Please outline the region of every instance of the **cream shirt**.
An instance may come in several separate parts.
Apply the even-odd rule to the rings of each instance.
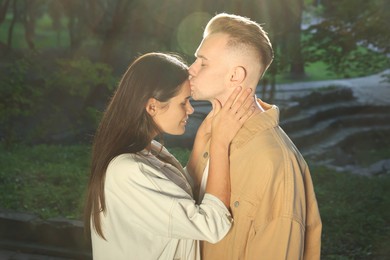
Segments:
[[[203,243],[202,260],[214,260],[221,259],[225,260],[292,259],[296,260],[300,259],[315,260],[320,259],[322,225],[309,169],[305,161],[293,143],[279,126],[279,112],[278,108],[259,101],[266,111],[258,114],[247,120],[232,142],[230,150],[231,201],[230,205],[234,221],[233,227],[221,241],[215,244]],[[205,151],[204,155],[196,168],[196,174],[207,173],[208,157],[208,151]],[[203,174],[203,179],[200,185],[202,190],[206,185],[207,176]],[[201,197],[205,190],[199,191]]]
[[[102,239],[92,228],[93,260],[122,259],[181,259],[185,260],[200,259],[199,240],[205,240],[214,243],[223,238],[230,228],[232,219],[228,210],[220,200],[211,194],[206,194],[201,204],[197,205],[192,197],[192,191],[190,186],[189,177],[186,172],[160,160],[153,155],[144,151],[138,154],[122,154],[113,159],[108,166],[105,183],[105,193],[107,208],[106,214],[101,214],[103,231],[107,240]],[[161,154],[172,157],[168,151],[164,148]]]

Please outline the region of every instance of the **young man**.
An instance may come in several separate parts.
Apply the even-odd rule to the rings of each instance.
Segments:
[[[276,106],[267,104],[258,99],[255,113],[247,120],[232,142],[230,148],[231,201],[230,206],[234,221],[232,228],[224,239],[216,244],[203,243],[202,260],[272,259],[320,259],[321,233],[322,225],[309,169],[303,157],[289,138],[279,126],[279,111]],[[196,59],[189,69],[192,95],[195,100],[219,100],[223,105],[232,91],[238,86],[250,87],[254,94],[259,80],[268,68],[273,59],[273,50],[267,34],[260,25],[244,17],[220,13],[210,20],[205,29],[202,41],[195,54]],[[209,155],[207,142],[193,148],[193,153],[201,156],[193,156],[186,168],[192,174],[199,189],[199,198],[203,198],[207,178]],[[209,135],[208,125],[202,124],[197,135]]]

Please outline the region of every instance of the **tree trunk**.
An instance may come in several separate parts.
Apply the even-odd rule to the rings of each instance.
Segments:
[[[290,39],[292,40],[290,41],[291,47],[291,54],[290,52],[291,57],[290,72],[292,77],[295,78],[303,78],[305,75],[304,66],[304,62],[301,50],[301,43],[300,34],[296,33],[291,35]]]
[[[302,78],[305,76],[304,67],[304,62],[302,54],[301,45],[301,26],[303,7],[303,0],[296,0],[291,4],[287,6],[289,6],[288,11],[289,15],[287,17],[291,18],[286,20],[289,24],[287,40],[288,46],[288,51],[290,59],[290,73],[293,78]]]
[[[25,4],[25,10],[23,22],[24,27],[25,31],[25,39],[28,45],[30,50],[35,50],[34,38],[35,32],[35,19],[34,15],[31,10],[33,9],[34,2],[30,1],[26,1]]]
[[[114,11],[111,17],[111,22],[110,26],[103,34],[103,41],[101,49],[101,58],[103,62],[108,64],[112,64],[113,54],[116,45],[126,24],[128,15],[130,8],[129,8],[133,1],[125,0],[118,0],[116,4]]]
[[[59,3],[62,5],[65,15],[68,19],[68,24],[67,24],[69,36],[69,41],[71,52],[75,52],[81,46],[82,40],[82,36],[83,26],[85,26],[82,21],[86,11],[83,6],[84,1],[70,0],[64,0]]]
[[[10,50],[12,47],[12,45],[13,29],[16,22],[17,18],[19,15],[16,2],[18,0],[14,0],[13,3],[13,16],[10,25],[8,29],[8,33],[7,46]]]
[[[0,24],[4,22],[8,8],[9,4],[11,0],[6,0],[1,4],[0,9]]]

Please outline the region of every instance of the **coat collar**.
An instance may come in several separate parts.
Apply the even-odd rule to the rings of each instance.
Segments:
[[[279,124],[279,109],[277,106],[266,103],[259,99],[257,99],[258,102],[265,111],[264,112],[260,112],[254,115],[246,121],[241,129],[233,140],[231,145],[237,146],[241,146],[253,137],[256,133],[264,131],[273,128],[277,127]]]

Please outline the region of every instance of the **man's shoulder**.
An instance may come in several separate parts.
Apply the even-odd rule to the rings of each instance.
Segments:
[[[232,145],[233,149],[241,150],[242,149],[246,150],[248,149],[252,150],[253,149],[257,150],[259,149],[276,147],[278,143],[276,137],[273,132],[275,130],[275,126],[265,127],[261,126],[262,121],[256,121],[255,125],[253,121],[250,127],[243,127],[238,133],[234,139],[233,138]],[[276,131],[279,131],[278,126],[276,124]]]

